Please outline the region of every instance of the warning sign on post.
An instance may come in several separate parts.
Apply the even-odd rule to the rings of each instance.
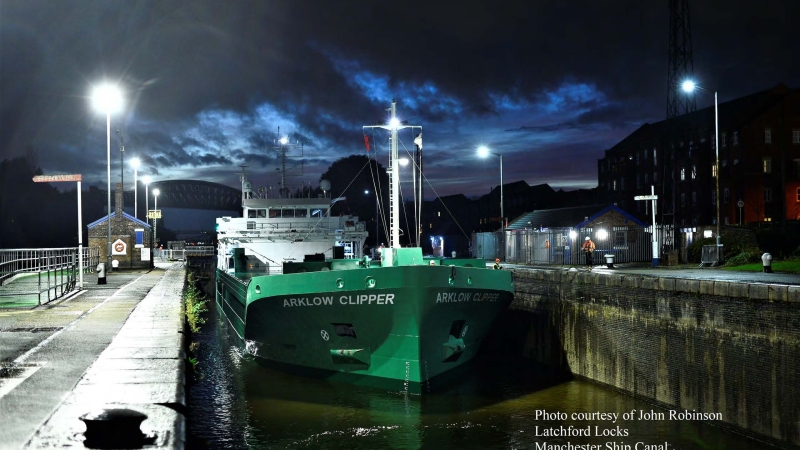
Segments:
[[[123,240],[119,239],[112,243],[112,255],[126,255],[127,253],[127,245]]]

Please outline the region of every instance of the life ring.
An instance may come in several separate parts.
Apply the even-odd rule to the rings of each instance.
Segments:
[[[550,245],[549,240],[546,239],[545,242],[545,248],[548,249],[550,248]]]

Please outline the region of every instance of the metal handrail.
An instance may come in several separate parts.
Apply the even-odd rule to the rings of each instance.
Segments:
[[[0,286],[13,283],[14,287],[5,286],[0,296],[11,297],[17,297],[27,295],[35,295],[39,304],[47,303],[61,297],[75,289],[80,271],[86,272],[93,271],[99,262],[100,248],[81,248],[83,255],[83,266],[79,268],[79,261],[78,248],[47,248],[43,249],[0,249]],[[21,281],[10,282],[15,275],[35,274],[35,279],[29,277]]]

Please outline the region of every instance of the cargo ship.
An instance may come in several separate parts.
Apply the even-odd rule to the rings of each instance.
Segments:
[[[382,128],[391,133],[389,246],[382,250],[379,261],[362,254],[367,234],[365,223],[352,215],[331,216],[330,209],[335,200],[324,195],[317,198],[270,198],[255,191],[244,170],[241,176],[243,216],[217,218],[218,254],[216,273],[216,305],[235,337],[255,360],[290,372],[414,394],[424,394],[436,389],[447,374],[471,361],[496,320],[513,300],[513,283],[511,271],[488,269],[484,259],[423,256],[421,247],[401,247],[399,227],[398,130],[409,126],[398,121],[393,100],[388,124],[364,128]]]

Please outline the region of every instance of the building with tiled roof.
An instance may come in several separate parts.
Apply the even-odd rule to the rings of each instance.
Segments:
[[[111,226],[111,257],[112,261],[116,260],[119,268],[144,268],[151,267],[152,261],[151,250],[153,246],[152,242],[151,225],[124,212],[121,184],[117,183],[115,193],[115,210],[110,214]],[[89,247],[98,247],[100,251],[100,262],[108,262],[108,229],[107,225],[109,216],[104,216],[99,219],[87,225],[89,241]]]

